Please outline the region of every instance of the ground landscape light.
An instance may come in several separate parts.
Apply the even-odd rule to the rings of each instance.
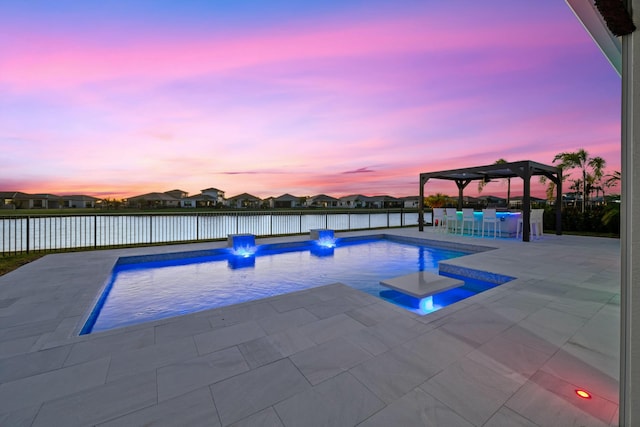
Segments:
[[[588,391],[581,389],[576,389],[575,392],[577,396],[583,399],[591,399],[592,396],[591,395]]]

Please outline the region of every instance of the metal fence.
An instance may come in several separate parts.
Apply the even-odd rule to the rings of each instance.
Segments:
[[[284,211],[173,213],[62,215],[0,216],[0,254],[5,255],[11,254],[84,248],[93,248],[224,239],[230,234],[252,234],[259,236],[290,235],[308,233],[311,229],[326,228],[340,231],[409,226],[417,226],[418,214],[416,210],[396,210],[318,211]]]

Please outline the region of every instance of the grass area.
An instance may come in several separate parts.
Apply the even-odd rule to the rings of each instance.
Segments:
[[[5,256],[0,256],[0,276],[1,276],[22,266],[38,259],[45,255],[41,253],[32,253],[28,254],[20,254]]]

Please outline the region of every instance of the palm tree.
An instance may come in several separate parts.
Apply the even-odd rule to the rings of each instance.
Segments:
[[[506,199],[507,206],[509,206],[510,200],[510,181],[511,177],[507,178],[506,177],[508,186],[507,193],[507,201]],[[488,182],[483,181],[485,180],[480,180],[478,186],[478,192],[480,193],[482,192],[484,187]],[[504,158],[500,158],[493,163],[496,164],[504,164],[509,163]]]
[[[581,148],[575,152],[564,152],[557,154],[554,158],[553,163],[560,162],[558,165],[562,170],[578,168],[582,170],[582,178],[581,182],[582,186],[582,212],[585,212],[585,205],[588,195],[586,191],[587,183],[587,168],[591,168],[593,176],[597,179],[601,179],[603,175],[602,173],[607,161],[600,157],[596,157],[590,158],[586,150]]]
[[[620,200],[613,200],[608,202],[605,208],[605,212],[602,218],[602,222],[606,225],[615,220],[615,218],[619,218],[620,212]],[[605,175],[606,179],[603,185],[608,188],[616,185],[621,182],[621,171],[615,171],[611,174]]]
[[[617,184],[621,181],[621,172],[619,171],[615,171],[611,174],[608,174],[604,176],[607,177],[607,178],[604,184],[607,188],[609,188]]]
[[[596,197],[600,196],[599,195],[599,190],[603,190],[602,189],[601,181],[603,177],[603,170],[606,164],[606,162],[603,158],[599,157],[596,157],[589,159],[589,166],[592,170],[592,173],[588,175],[587,179],[590,185],[592,190],[596,190]],[[588,195],[591,192],[587,192]]]

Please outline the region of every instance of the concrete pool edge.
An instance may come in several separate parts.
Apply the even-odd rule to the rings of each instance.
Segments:
[[[369,234],[352,236],[338,237],[336,238],[341,241],[351,241],[355,242],[360,240],[379,239],[385,239],[392,241],[404,243],[424,245],[440,249],[457,250],[472,254],[497,249],[494,247],[474,244],[456,243],[424,238],[415,238],[384,233],[377,233],[375,234]],[[150,262],[172,260],[195,258],[205,258],[222,254],[227,253],[229,247],[223,246],[217,248],[170,252],[141,255],[132,255],[122,256],[117,259],[116,265],[123,265]],[[256,246],[266,247],[271,246],[281,248],[292,247],[296,247],[313,241],[308,239],[271,243],[263,243],[257,242]]]

